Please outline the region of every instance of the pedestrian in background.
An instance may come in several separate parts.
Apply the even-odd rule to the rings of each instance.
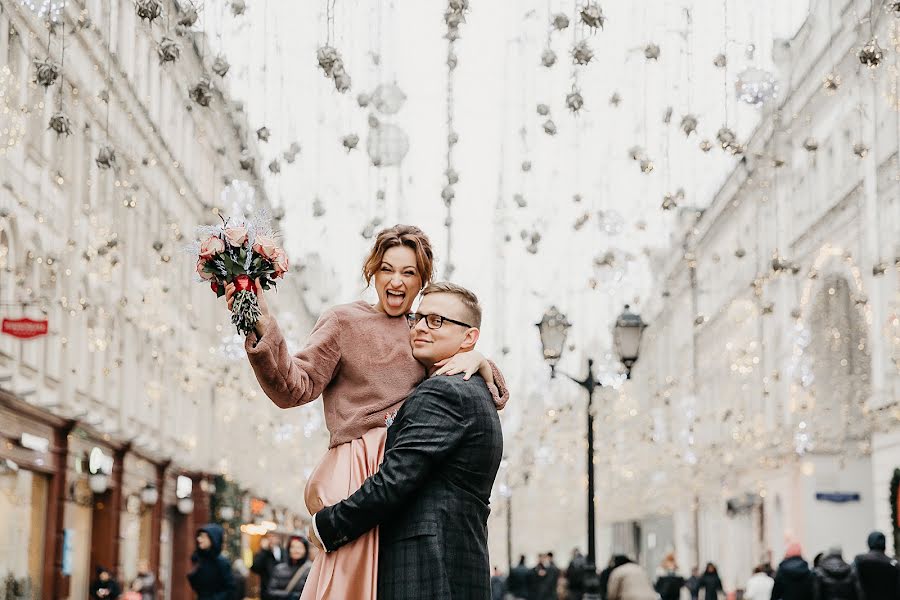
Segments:
[[[137,577],[140,581],[140,589],[138,590],[141,594],[141,600],[156,600],[156,578],[147,560],[141,560],[138,565],[138,572]]]
[[[774,586],[774,581],[767,572],[767,565],[759,565],[754,570],[753,574],[748,581],[745,587],[744,596],[744,600],[770,600],[772,596],[772,590]]]
[[[274,553],[270,536],[266,535],[261,538],[259,542],[259,549],[254,556],[250,569],[260,577],[260,594],[261,600],[269,600],[268,590],[272,574],[276,565],[280,562]]]
[[[807,562],[802,556],[802,549],[799,543],[792,543],[787,548],[784,559],[779,565],[775,575],[771,596],[771,600],[812,600],[812,573]]]
[[[842,549],[838,547],[832,547],[825,553],[815,571],[813,581],[813,600],[865,600],[859,580],[855,571],[842,557]]]
[[[496,565],[494,565],[490,581],[491,591],[491,600],[504,600],[506,596],[506,579]]]
[[[518,563],[515,567],[511,568],[507,580],[507,591],[512,596],[512,600],[529,600],[529,596],[531,581],[533,574],[532,570],[527,567],[525,556],[521,555]]]
[[[691,570],[691,574],[685,584],[685,586],[691,594],[691,600],[698,600],[700,584],[699,568],[695,565]]]
[[[660,566],[659,575],[654,586],[656,591],[659,595],[661,600],[679,600],[682,589],[685,585],[685,579],[678,572],[677,562],[673,553],[669,553],[663,560]]]
[[[117,600],[121,594],[121,589],[118,583],[113,579],[109,570],[102,566],[96,567],[96,579],[91,585],[90,590],[91,600]]]
[[[294,536],[289,539],[287,560],[276,565],[272,573],[268,593],[268,597],[273,600],[298,600],[305,585],[313,563],[309,558],[309,544],[305,537]]]
[[[232,600],[234,589],[234,582],[231,567],[227,559],[221,553],[224,540],[224,530],[218,524],[206,524],[197,531],[196,542],[196,549],[191,558],[194,568],[187,577],[191,586],[197,595],[198,600]]]
[[[703,574],[700,578],[698,596],[698,600],[715,600],[719,599],[724,600],[725,596],[722,583],[715,564],[709,561]]]
[[[534,567],[529,596],[529,600],[557,600],[558,596],[556,590],[560,573],[558,568],[553,565],[551,557],[546,553],[539,554],[538,564]]]
[[[249,570],[246,565],[243,559],[239,558],[233,561],[232,565],[232,569],[235,586],[233,597],[232,595],[233,600],[243,600],[247,595],[247,578],[249,574]]]
[[[887,556],[885,552],[886,546],[886,538],[884,534],[878,531],[874,531],[868,537],[867,543],[869,552],[856,556],[853,563],[859,578],[860,584],[867,600],[897,600],[900,596],[900,568],[896,559]]]
[[[568,589],[568,600],[581,600],[584,590],[584,583],[586,560],[577,547],[572,552],[572,558],[566,570],[566,577]]]
[[[657,600],[658,596],[643,568],[624,555],[618,555],[613,558],[614,567],[611,571],[607,586],[607,600]]]

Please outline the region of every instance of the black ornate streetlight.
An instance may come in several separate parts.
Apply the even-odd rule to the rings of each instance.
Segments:
[[[587,415],[587,501],[588,553],[585,566],[584,599],[599,598],[599,582],[596,569],[595,528],[594,456],[593,445],[594,439],[592,405],[594,391],[604,385],[595,376],[593,359],[589,358],[587,362],[587,375],[583,380],[561,372],[566,377],[584,388],[588,392]],[[628,304],[616,320],[613,335],[616,351],[625,369],[626,377],[630,378],[631,369],[638,359],[641,336],[646,325],[639,316],[630,312]],[[551,368],[551,378],[555,378],[557,371],[556,366],[563,353],[568,330],[572,325],[567,319],[555,306],[551,306],[537,325],[539,329],[544,358]]]

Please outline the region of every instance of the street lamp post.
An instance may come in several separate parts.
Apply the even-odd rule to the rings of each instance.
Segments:
[[[596,568],[595,521],[594,435],[592,406],[595,389],[603,387],[603,383],[595,376],[593,359],[589,358],[587,362],[587,375],[583,380],[559,371],[566,377],[586,390],[588,395],[587,410],[587,514],[588,553],[585,567],[584,600],[599,598],[599,581]],[[544,315],[538,324],[544,357],[551,369],[551,378],[555,378],[557,371],[556,366],[563,353],[568,330],[572,325],[561,312],[553,305]],[[616,320],[613,337],[617,353],[625,369],[626,377],[630,377],[631,368],[637,360],[642,332],[646,326],[638,315],[631,313],[627,304],[624,311]]]

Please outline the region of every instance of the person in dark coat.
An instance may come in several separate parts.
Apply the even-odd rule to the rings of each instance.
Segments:
[[[824,555],[814,573],[813,584],[813,600],[865,600],[859,580],[855,571],[842,557],[842,550],[838,547],[833,547]]]
[[[111,576],[109,570],[102,566],[96,567],[96,578],[90,587],[91,600],[117,600],[121,594],[121,589],[119,585]]]
[[[878,531],[873,531],[867,539],[869,552],[856,556],[853,564],[859,578],[866,600],[897,600],[900,596],[900,568],[896,559],[890,558],[885,554],[886,544],[886,538],[884,534]]]
[[[506,596],[506,579],[496,565],[493,568],[492,574],[490,582],[491,586],[491,600],[505,600]]]
[[[532,570],[526,566],[526,560],[524,555],[521,555],[517,566],[511,568],[507,581],[507,590],[514,600],[529,600],[529,595],[530,580],[532,576]]]
[[[271,540],[269,536],[265,536],[260,539],[260,547],[254,556],[250,569],[260,577],[260,592],[261,600],[269,600],[268,591],[272,574],[276,566],[279,562],[276,557],[272,549]]]
[[[305,585],[313,562],[309,558],[309,543],[305,538],[298,536],[292,536],[288,544],[288,553],[286,561],[277,564],[273,570],[268,591],[268,597],[272,600],[298,600]],[[299,571],[300,573],[294,586],[288,589],[292,580],[296,577]]]
[[[690,577],[686,580],[685,585],[691,596],[691,600],[698,600],[700,581],[700,576],[698,566],[692,567]]]
[[[806,560],[802,556],[802,549],[799,544],[793,543],[788,546],[784,559],[780,564],[775,574],[773,587],[770,600],[812,600],[812,579],[813,575]]]
[[[615,557],[611,557],[607,565],[599,574],[599,594],[602,600],[606,600],[608,595],[607,593],[609,578],[613,569],[617,566],[615,563]]]
[[[719,592],[723,592],[723,586],[715,564],[709,561],[702,576],[700,577],[698,595],[699,600],[717,600]]]
[[[231,600],[235,589],[231,567],[227,559],[221,554],[224,538],[224,530],[218,524],[206,524],[197,531],[196,542],[196,549],[191,557],[194,567],[187,577],[192,588],[197,595],[198,600]]]
[[[247,595],[247,576],[249,575],[249,571],[243,559],[237,557],[232,564],[232,571],[235,584],[234,592],[232,596],[232,600],[243,600]]]
[[[568,588],[568,600],[581,600],[584,590],[584,585],[586,560],[578,548],[574,548],[572,558],[566,570],[566,577]]]
[[[678,574],[678,566],[673,553],[669,553],[661,563],[660,574],[655,583],[654,588],[662,600],[679,600],[682,588],[685,584],[685,580],[682,576]]]

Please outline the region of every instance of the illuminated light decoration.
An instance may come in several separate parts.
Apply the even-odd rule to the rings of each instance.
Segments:
[[[840,87],[842,82],[840,75],[832,72],[827,74],[823,79],[823,89],[830,94],[836,93]]]
[[[594,57],[594,53],[587,40],[582,39],[573,46],[571,53],[574,63],[578,65],[586,65],[590,63]]]
[[[67,6],[67,0],[43,0],[39,1],[31,0],[21,0],[21,5],[34,13],[37,17],[42,18],[49,16],[52,22],[59,23],[62,12]]]
[[[883,59],[884,53],[883,49],[877,44],[877,37],[871,40],[860,49],[857,54],[859,60],[861,64],[871,69],[877,68]]]
[[[596,2],[591,2],[581,8],[580,15],[581,21],[591,29],[603,29],[606,19],[601,7]]]
[[[27,107],[23,105],[16,105],[15,101],[19,98],[21,86],[18,78],[12,76],[12,72],[6,64],[0,67],[0,156],[15,147],[24,135],[25,131],[25,117],[28,112]]]
[[[772,73],[756,67],[749,67],[740,73],[735,83],[735,88],[737,99],[752,106],[760,106],[771,100],[777,96],[778,88],[777,81]]]

